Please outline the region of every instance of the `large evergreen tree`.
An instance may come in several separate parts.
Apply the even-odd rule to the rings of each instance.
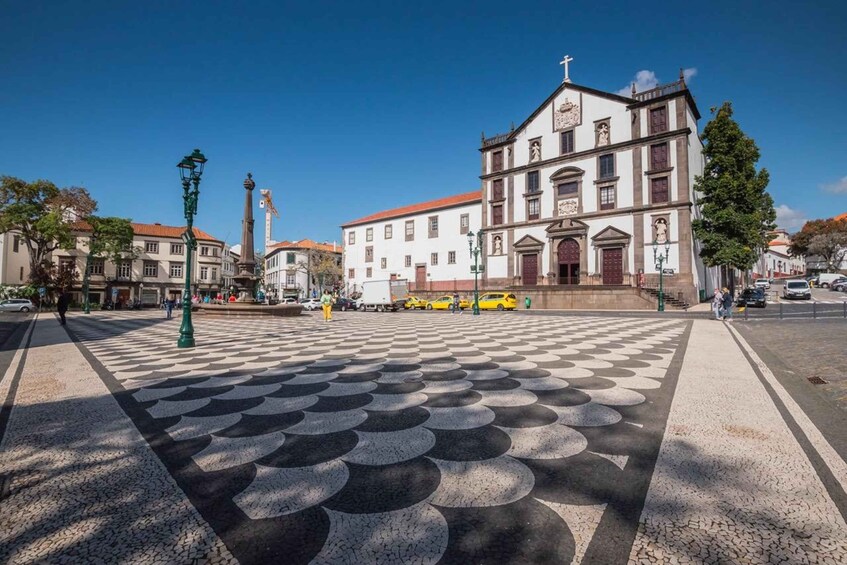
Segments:
[[[772,198],[766,190],[769,180],[767,169],[755,170],[760,153],[753,139],[747,136],[732,117],[733,113],[731,102],[725,102],[718,110],[712,109],[714,117],[705,127],[702,136],[706,161],[703,175],[695,178],[695,190],[700,194],[697,203],[701,207],[702,217],[693,221],[694,233],[701,243],[700,254],[706,265],[733,268],[746,271],[754,265],[763,249],[767,248],[769,239],[768,232],[774,229],[776,216]]]

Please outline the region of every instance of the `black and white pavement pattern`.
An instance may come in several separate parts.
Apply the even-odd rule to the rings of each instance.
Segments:
[[[531,317],[489,312],[481,316],[338,313],[330,324],[310,314],[294,319],[194,319],[198,348],[177,350],[178,318],[168,322],[149,313],[115,312],[73,317],[70,328],[99,374],[197,509],[240,562],[345,563],[626,562],[663,433],[689,324],[682,320],[593,317]]]

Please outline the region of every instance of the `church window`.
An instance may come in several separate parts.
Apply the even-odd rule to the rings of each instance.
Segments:
[[[448,254],[448,264],[455,264],[456,262],[456,252],[454,251],[449,251]]]
[[[577,182],[568,182],[557,185],[557,195],[560,197],[570,197],[577,196],[579,191]]]
[[[492,205],[492,216],[491,225],[499,225],[503,223],[503,208],[502,204],[497,205]]]
[[[651,179],[651,203],[665,203],[669,201],[668,177],[662,177]]]
[[[599,156],[599,178],[603,179],[615,177],[615,163],[614,154],[607,154]]]
[[[430,264],[434,266],[437,265],[438,265],[438,253],[431,253],[431,257]]]
[[[503,170],[503,154],[502,149],[501,151],[497,151],[492,154],[492,172],[497,172]]]
[[[498,179],[493,181],[492,186],[492,200],[504,200],[504,183],[503,179]]]
[[[561,133],[561,155],[572,153],[575,151],[574,142],[574,130],[569,130]]]
[[[540,215],[540,202],[538,198],[532,198],[527,201],[527,220],[534,220],[539,219]]]
[[[668,130],[667,115],[667,107],[665,106],[651,109],[649,113],[649,128],[650,134],[655,134],[667,131]]]
[[[412,256],[410,255],[406,255],[404,265],[405,263],[405,267],[411,267],[412,263]]]
[[[460,234],[467,234],[469,230],[469,214],[462,214],[460,217]]]
[[[414,220],[410,220],[405,222],[405,241],[414,241]]]
[[[615,186],[604,186],[599,188],[600,204],[600,210],[609,210],[615,208]]]
[[[527,193],[534,193],[539,191],[539,171],[532,171],[527,173]]]
[[[660,170],[668,167],[668,144],[666,143],[651,145],[650,150],[650,166],[651,170]]]

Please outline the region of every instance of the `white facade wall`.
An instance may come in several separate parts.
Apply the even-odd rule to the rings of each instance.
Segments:
[[[13,285],[19,285],[26,284],[29,277],[30,269],[30,260],[28,248],[17,232],[7,232],[0,234],[0,284]]]
[[[344,255],[343,266],[344,286],[348,293],[361,292],[362,283],[367,280],[384,280],[393,277],[415,282],[417,267],[423,266],[427,275],[426,288],[446,289],[455,282],[470,280],[470,260],[467,232],[463,232],[460,224],[462,215],[468,215],[468,230],[475,232],[481,227],[481,206],[479,200],[448,208],[421,211],[416,213],[343,228]],[[439,219],[437,237],[430,237],[429,228],[430,219],[435,216]],[[406,224],[409,220],[414,223],[413,241],[406,241]],[[373,249],[372,260],[366,261],[366,250],[369,246]],[[391,237],[386,239],[386,225],[391,225]],[[455,262],[451,264],[448,259],[451,252],[455,252]],[[368,229],[372,229],[372,240],[367,242]],[[406,256],[411,256],[410,265],[406,265]],[[437,254],[437,264],[433,264],[433,254]],[[351,244],[350,233],[356,234]],[[372,271],[368,277],[368,267]]]

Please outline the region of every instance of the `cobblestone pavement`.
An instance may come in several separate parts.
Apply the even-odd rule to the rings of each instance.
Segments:
[[[0,448],[0,469],[10,469],[12,478],[0,522],[0,561],[216,562],[269,563],[474,563],[778,562],[842,560],[847,530],[842,515],[804,452],[724,324],[718,322],[601,316],[443,315],[336,313],[331,324],[312,314],[295,319],[195,319],[197,349],[176,349],[179,320],[165,321],[158,313],[104,312],[70,317],[69,329],[80,342],[76,348],[53,319],[45,318],[36,329],[7,433]],[[847,481],[845,464],[813,434],[808,436],[837,481]],[[2,380],[0,399],[12,379]]]

